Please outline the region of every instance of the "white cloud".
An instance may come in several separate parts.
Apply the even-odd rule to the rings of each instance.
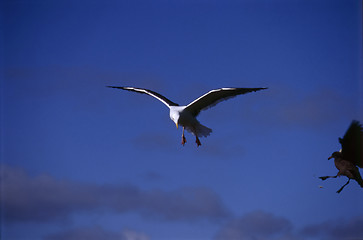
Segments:
[[[314,240],[363,240],[363,215],[344,219],[330,220],[320,223],[311,224],[306,226],[299,230],[295,229],[292,223],[289,219],[275,215],[271,213],[263,211],[254,211],[238,218],[233,219],[221,228],[217,233],[214,240],[301,240],[305,239]]]
[[[233,220],[226,224],[218,233],[215,238],[215,240],[255,240],[272,239],[277,240],[288,239],[293,240],[298,238],[294,237],[291,232],[292,228],[291,222],[287,219],[273,215],[273,214],[261,211],[255,211]]]
[[[2,199],[4,210],[4,216],[6,221],[31,221],[38,222],[53,221],[67,219],[71,214],[79,212],[100,211],[110,209],[119,213],[134,212],[139,214],[144,217],[151,217],[159,220],[178,221],[214,220],[223,219],[229,216],[228,211],[217,194],[210,189],[199,187],[183,188],[172,191],[165,191],[157,189],[146,191],[132,185],[100,185],[58,180],[48,175],[41,175],[33,177],[29,176],[25,171],[19,168],[15,168],[5,165],[1,165],[2,171],[0,176],[3,195]]]
[[[45,237],[45,240],[77,240],[81,239],[94,240],[100,240],[98,239],[107,240],[150,240],[149,236],[144,233],[139,232],[129,229],[125,229],[120,232],[115,232],[106,230],[100,226],[93,226],[89,227],[81,227],[57,233],[51,234]]]
[[[322,223],[308,225],[302,230],[302,234],[309,237],[315,237],[319,239],[328,240],[359,240],[363,239],[363,216],[355,216],[357,217],[352,217],[348,219],[329,220]]]
[[[146,234],[134,231],[130,229],[126,229],[122,232],[123,238],[125,240],[148,240],[150,239]]]

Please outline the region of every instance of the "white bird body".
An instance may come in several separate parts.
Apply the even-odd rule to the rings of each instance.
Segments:
[[[196,138],[197,147],[201,145],[198,137],[208,137],[213,130],[201,124],[196,118],[200,112],[214,106],[218,103],[241,94],[262,90],[268,88],[224,88],[212,90],[193,101],[189,104],[185,106],[180,106],[160,94],[155,92],[151,90],[141,88],[129,87],[125,87],[107,86],[107,87],[120,89],[130,91],[136,92],[149,95],[157,99],[166,105],[170,110],[169,115],[171,120],[175,123],[178,128],[178,124],[179,125],[183,126],[182,145],[184,145],[186,141],[184,134],[184,129],[192,133]]]
[[[186,107],[187,106],[173,106],[171,107],[170,108],[170,117],[176,124],[178,128],[178,124],[179,125],[183,126],[186,130],[196,136],[205,137],[209,136],[212,131],[212,129],[202,125],[189,111],[185,111]]]
[[[170,106],[169,109],[170,109],[170,113],[169,115],[171,120],[175,123],[177,123],[179,119],[181,114],[184,110],[187,107],[185,106]],[[190,117],[192,116],[187,116]]]

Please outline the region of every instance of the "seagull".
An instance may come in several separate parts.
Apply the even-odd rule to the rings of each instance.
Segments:
[[[171,120],[175,123],[177,128],[180,124],[183,128],[181,145],[185,146],[186,140],[184,133],[185,128],[189,132],[191,132],[195,137],[198,148],[201,144],[199,137],[208,137],[213,130],[201,124],[196,118],[201,111],[208,109],[214,106],[218,103],[225,100],[232,98],[238,95],[259,91],[268,88],[225,88],[215,89],[208,92],[185,106],[181,106],[158,93],[151,90],[141,88],[129,87],[109,86],[105,87],[120,89],[149,95],[159,100],[169,108],[170,112],[169,116]]]
[[[337,169],[339,170],[336,176],[327,176],[319,177],[320,179],[325,180],[328,178],[335,178],[342,175],[348,177],[348,181],[336,192],[340,193],[347,184],[349,184],[350,180],[353,179],[357,181],[359,185],[363,188],[363,180],[360,174],[358,167],[363,168],[363,129],[361,125],[358,121],[353,120],[350,126],[346,132],[343,138],[339,138],[339,141],[342,147],[340,151],[333,152],[331,156],[328,159],[334,158],[334,162]]]

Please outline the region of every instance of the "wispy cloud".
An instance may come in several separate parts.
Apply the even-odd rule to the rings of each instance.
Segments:
[[[319,240],[359,240],[363,239],[363,216],[353,217],[348,220],[346,219],[329,220],[321,223],[311,224],[306,226],[301,229],[296,229],[292,222],[288,219],[265,211],[255,211],[246,214],[238,218],[233,219],[221,228],[215,236],[215,240],[262,240],[266,239],[273,240],[300,240],[304,239]]]
[[[4,96],[6,101],[11,102],[15,101],[27,105],[29,99],[46,101],[50,105],[57,104],[60,100],[62,103],[70,101],[74,104],[70,106],[79,109],[89,109],[101,111],[107,108],[112,108],[115,112],[124,104],[130,105],[130,102],[123,101],[125,97],[130,100],[130,96],[117,90],[112,90],[104,87],[108,85],[118,85],[125,86],[132,85],[163,91],[165,91],[165,87],[159,77],[152,73],[105,71],[89,66],[67,67],[56,65],[49,65],[44,67],[28,68],[24,67],[6,68],[4,74],[7,80],[4,85],[7,94]],[[135,104],[148,103],[148,100],[144,100],[144,96],[140,97],[135,96],[131,98]],[[151,100],[149,104],[154,104]]]
[[[234,218],[230,213],[216,193],[206,188],[183,188],[172,191],[154,190],[144,190],[132,185],[101,185],[62,180],[58,180],[46,174],[34,176],[30,176],[21,168],[17,168],[6,165],[1,165],[2,171],[0,177],[2,192],[2,207],[3,219],[7,224],[24,222],[33,223],[56,223],[60,220],[67,220],[74,214],[81,213],[85,214],[97,212],[112,211],[116,214],[122,214],[128,212],[133,212],[147,219],[186,222],[192,222],[206,220],[214,222],[220,220],[228,220],[215,235],[215,240],[240,240],[260,240],[264,239],[275,240],[293,240],[310,239],[314,240],[363,239],[363,215],[349,218],[329,220],[319,223],[309,224],[297,230],[289,218],[279,216],[265,211],[256,211]],[[147,240],[151,237],[141,232],[130,230],[124,230],[120,232],[108,230],[101,226],[93,226],[79,227],[47,235],[46,240],[80,239],[139,240]]]
[[[262,211],[255,211],[233,220],[223,227],[218,233],[215,238],[215,240],[251,240],[274,239],[288,239],[292,240],[299,239],[292,235],[292,223],[288,219],[281,217],[276,216],[270,213]]]
[[[153,190],[143,190],[136,186],[130,185],[100,185],[68,181],[62,180],[58,180],[48,175],[41,175],[33,177],[29,176],[23,169],[11,167],[6,165],[1,165],[3,170],[0,176],[2,188],[4,215],[6,221],[26,221],[39,222],[63,220],[68,219],[73,213],[108,210],[112,210],[118,213],[133,212],[140,214],[141,216],[163,220],[174,221],[219,220],[229,216],[229,213],[218,195],[210,189],[199,187],[183,188],[172,191],[166,191],[157,189]]]
[[[264,122],[268,121],[269,125],[281,126],[285,127],[289,126],[308,127],[319,127],[336,121],[343,120],[348,116],[354,116],[355,112],[359,110],[357,104],[346,96],[343,96],[342,93],[334,89],[328,88],[324,88],[314,89],[309,92],[303,92],[297,88],[285,86],[276,86],[270,89],[269,89],[259,98],[246,98],[246,101],[244,111],[240,113],[239,118],[244,121],[248,120],[259,123],[260,121],[262,127]]]
[[[149,171],[145,173],[140,176],[146,180],[146,181],[153,182],[159,181],[163,179],[164,177],[160,174],[157,172],[151,171]]]
[[[302,231],[303,235],[310,237],[315,237],[319,239],[330,240],[358,240],[363,239],[363,216],[354,217],[349,219],[330,220],[322,223],[314,224],[306,226]]]
[[[161,134],[157,132],[152,132],[148,131],[150,132],[140,134],[133,139],[133,143],[136,147],[141,148],[146,150],[150,150],[157,149],[157,150],[162,149],[167,149],[171,148],[175,146],[175,144],[179,144],[179,142],[175,142],[169,135],[165,134]],[[176,132],[175,130],[175,134],[178,134],[177,130]]]
[[[115,232],[106,230],[100,226],[93,226],[91,227],[84,227],[73,229],[67,231],[61,232],[56,233],[45,236],[44,240],[80,240],[78,239],[97,240],[102,239],[105,240],[149,240],[150,238],[146,234],[135,231],[128,229],[126,229],[120,232]]]

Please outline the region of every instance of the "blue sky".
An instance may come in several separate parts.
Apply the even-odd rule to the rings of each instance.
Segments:
[[[1,233],[3,239],[120,239],[124,240],[177,239],[272,239],[347,239],[363,237],[363,191],[356,182],[351,182],[340,195],[335,192],[347,181],[344,177],[323,182],[317,177],[337,174],[333,161],[326,161],[331,153],[339,149],[338,137],[343,136],[353,118],[363,122],[361,1],[350,0],[292,1],[280,0],[202,1],[70,1],[6,1],[2,1],[1,38],[1,73],[1,114],[1,193],[2,210]],[[181,146],[181,129],[176,129],[165,106],[151,97],[104,87],[108,85],[131,86],[152,89],[180,104],[186,104],[212,89],[223,87],[266,87],[270,89],[240,96],[222,103],[200,114],[199,121],[214,131],[208,138],[201,138],[202,146],[197,148],[192,135],[187,133],[187,145]]]

